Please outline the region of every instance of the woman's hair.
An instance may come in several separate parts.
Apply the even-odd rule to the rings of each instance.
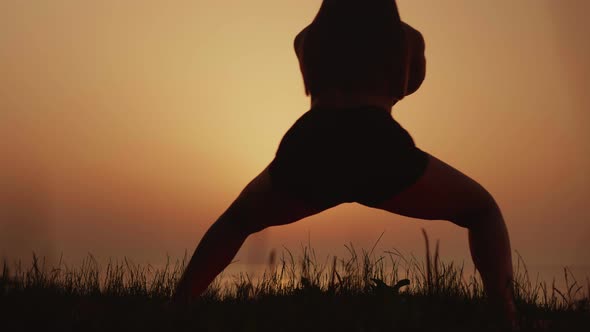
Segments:
[[[296,37],[295,46],[304,80],[307,95],[335,89],[344,92],[362,92],[403,97],[405,56],[404,47],[404,36],[395,0],[324,0],[318,13],[313,22]]]

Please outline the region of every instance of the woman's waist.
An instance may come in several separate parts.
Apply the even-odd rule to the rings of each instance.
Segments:
[[[378,108],[390,112],[392,107],[398,101],[394,98],[389,96],[380,96],[359,94],[360,95],[335,92],[318,95],[312,95],[311,100],[311,109],[329,109],[334,110],[368,108]]]
[[[319,106],[311,109],[299,118],[293,127],[300,131],[304,136],[325,135],[348,135],[373,133],[389,131],[400,125],[393,118],[391,112],[380,107],[369,105],[348,105],[339,107],[331,106]]]

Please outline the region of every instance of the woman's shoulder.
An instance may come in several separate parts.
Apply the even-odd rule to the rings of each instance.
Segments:
[[[413,47],[416,52],[424,52],[425,48],[425,41],[423,36],[421,32],[416,29],[405,22],[402,21],[402,29],[411,46],[409,47]]]
[[[302,52],[303,43],[308,32],[310,30],[311,24],[307,26],[297,34],[294,40],[294,48],[297,55],[299,57]]]

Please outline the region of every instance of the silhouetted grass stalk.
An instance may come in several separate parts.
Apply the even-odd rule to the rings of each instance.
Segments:
[[[352,244],[345,245],[348,252],[348,258],[328,257],[322,262],[311,247],[303,246],[301,256],[296,258],[290,250],[285,248],[276,264],[274,251],[269,266],[260,277],[254,278],[246,273],[240,273],[228,279],[221,274],[207,290],[203,297],[213,300],[224,300],[228,299],[243,300],[277,295],[312,294],[344,295],[349,296],[371,294],[382,292],[399,293],[418,296],[432,296],[477,301],[485,299],[480,278],[475,274],[465,277],[464,266],[440,261],[438,240],[432,257],[428,235],[423,232],[426,249],[425,262],[421,262],[412,256],[408,259],[395,250],[376,255],[375,249],[383,233],[369,252],[361,250],[360,255]],[[103,269],[92,255],[84,259],[79,267],[70,267],[61,258],[56,267],[47,268],[45,260],[33,255],[32,266],[26,270],[20,262],[11,266],[4,260],[0,277],[0,295],[17,292],[32,293],[37,292],[76,296],[124,296],[152,298],[166,300],[171,296],[185,265],[186,257],[173,263],[168,258],[164,267],[160,268],[135,264],[127,258],[122,261],[109,261]],[[586,288],[575,279],[569,269],[564,267],[565,289],[556,289],[555,281],[550,285],[543,281],[532,281],[523,258],[518,253],[516,265],[515,295],[519,303],[539,307],[545,310],[588,310],[590,291],[590,280],[586,280]]]

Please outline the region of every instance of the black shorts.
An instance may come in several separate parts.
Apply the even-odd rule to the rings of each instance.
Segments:
[[[428,155],[417,147],[408,132],[400,126],[386,110],[375,107],[366,106],[357,108],[323,109],[315,108],[305,113],[286,133],[269,168],[273,188],[288,195],[299,199],[317,208],[324,209],[346,202],[356,202],[367,205],[375,206],[402,191],[418,180],[424,172],[428,161]]]

